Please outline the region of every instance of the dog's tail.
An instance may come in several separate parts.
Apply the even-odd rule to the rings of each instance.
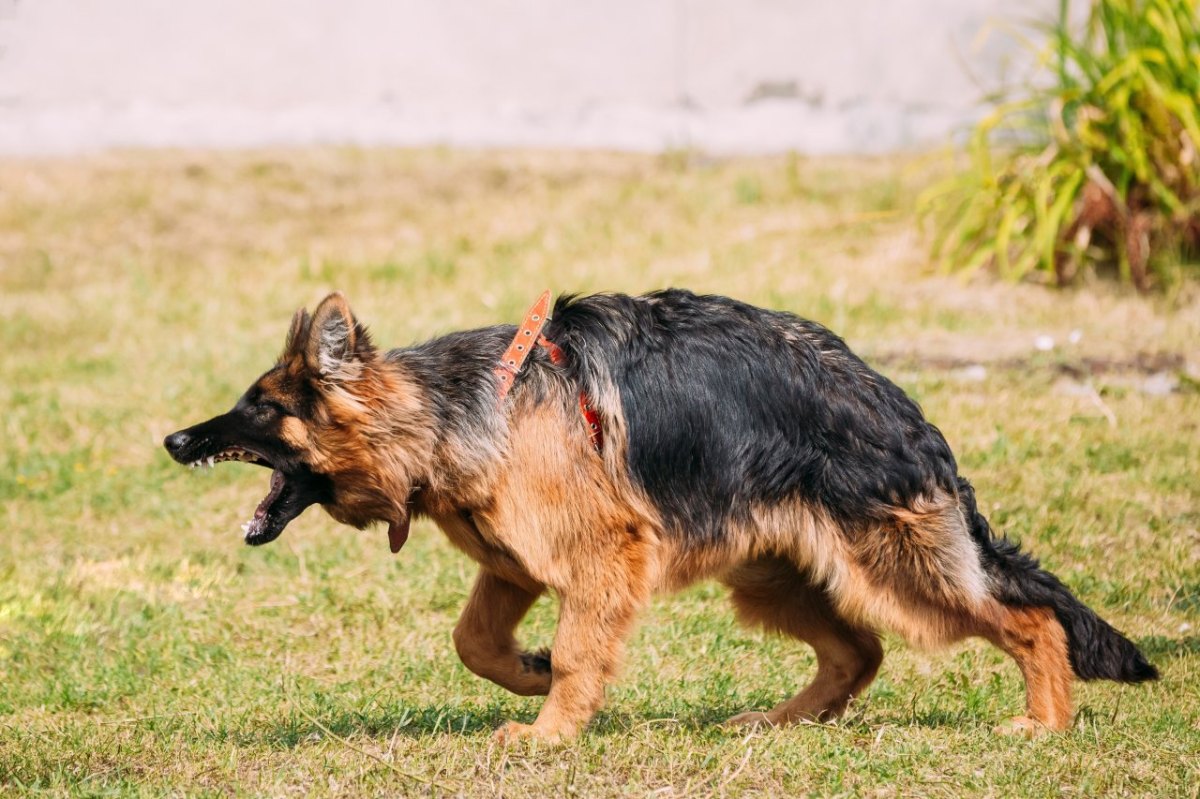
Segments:
[[[1149,663],[1133,643],[1076,598],[1057,577],[1039,567],[1038,561],[1007,539],[994,537],[986,519],[978,510],[973,488],[968,481],[960,477],[958,484],[960,503],[973,537],[980,549],[984,566],[991,579],[995,597],[1006,605],[1046,607],[1052,610],[1066,633],[1070,663],[1076,676],[1083,680],[1106,679],[1120,682],[1135,683],[1158,679],[1158,670]]]

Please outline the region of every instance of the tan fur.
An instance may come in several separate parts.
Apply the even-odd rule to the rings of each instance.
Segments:
[[[481,530],[515,555],[533,579],[557,591],[561,605],[559,624],[552,649],[552,682],[547,699],[532,728],[510,727],[505,736],[533,735],[551,739],[572,737],[603,703],[604,687],[618,672],[624,642],[636,614],[652,596],[655,542],[655,521],[633,511],[620,497],[602,463],[584,439],[569,433],[568,425],[579,426],[570,407],[547,405],[520,409],[510,438],[510,467],[498,476],[495,502],[478,514]]]
[[[1032,733],[1041,728],[1052,730],[1066,730],[1072,722],[1072,686],[1073,674],[1068,657],[1066,633],[1049,608],[1025,608],[1003,608],[998,626],[985,633],[986,637],[1015,659],[1026,684],[1026,716],[1012,719],[1010,731]]]
[[[1028,716],[1048,728],[1061,729],[1070,723],[1070,670],[1063,631],[1048,611],[1002,607],[993,599],[955,496],[940,493],[848,528],[801,501],[753,509],[716,543],[701,543],[664,529],[662,520],[625,470],[625,427],[615,386],[600,386],[592,398],[605,420],[606,446],[600,455],[592,448],[578,413],[576,389],[547,372],[534,389],[519,382],[485,436],[467,441],[438,430],[421,385],[398,363],[367,353],[353,369],[346,369],[322,347],[366,347],[343,300],[336,296],[323,302],[311,319],[297,315],[271,391],[284,392],[300,375],[320,373],[320,408],[306,424],[289,418],[282,436],[336,485],[336,503],[325,507],[335,519],[358,526],[425,513],[482,569],[454,633],[456,649],[469,669],[519,694],[548,694],[533,725],[508,724],[499,736],[562,740],[576,735],[603,703],[605,685],[618,673],[624,643],[639,611],[656,591],[675,590],[706,577],[727,583],[740,618],[809,643],[817,653],[817,673],[808,688],[765,713],[741,714],[732,721],[777,724],[834,718],[871,683],[883,657],[875,630],[894,629],[916,645],[935,646],[976,634],[987,637],[1017,660],[1028,685]],[[547,674],[519,647],[513,632],[530,606],[548,589],[559,595],[561,610]],[[314,325],[332,319],[324,340],[314,340]]]
[[[779,725],[803,721],[820,721],[835,718],[843,712],[850,701],[871,683],[882,660],[883,652],[877,636],[868,629],[852,625],[839,614],[826,593],[790,561],[776,557],[764,557],[742,564],[723,578],[732,590],[732,599],[741,621],[798,638],[813,647],[818,661],[817,675],[805,690],[766,713],[742,713],[730,719],[730,723]]]
[[[541,586],[522,587],[507,581],[485,569],[480,572],[467,604],[453,634],[456,649],[464,664],[472,671],[519,695],[545,695],[550,691],[551,674],[533,671],[523,661],[513,633],[518,623],[545,589]]]

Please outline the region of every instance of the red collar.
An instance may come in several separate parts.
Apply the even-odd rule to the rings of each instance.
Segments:
[[[541,334],[549,318],[551,292],[547,289],[539,297],[527,313],[518,328],[516,335],[503,354],[494,370],[499,384],[497,402],[502,404],[535,345],[544,348],[553,364],[561,367],[566,361],[566,355],[560,347]],[[594,448],[599,453],[603,447],[603,433],[600,416],[593,408],[590,399],[582,391],[579,396],[580,411],[587,426],[589,437]]]
[[[529,310],[521,324],[516,335],[494,369],[499,385],[497,401],[502,404],[535,345],[543,347],[547,352],[551,362],[557,366],[565,365],[566,356],[562,349],[540,334],[549,318],[550,293],[547,289]],[[580,410],[587,427],[590,440],[596,452],[601,452],[603,445],[603,433],[600,416],[593,408],[587,395],[581,391],[579,398]],[[393,553],[398,553],[408,538],[411,518],[411,514],[406,507],[402,520],[390,522],[388,531],[390,548]]]

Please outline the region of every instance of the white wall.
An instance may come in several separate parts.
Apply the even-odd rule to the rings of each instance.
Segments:
[[[229,146],[321,142],[558,146],[638,149],[689,146],[715,151],[882,151],[936,142],[973,115],[982,89],[968,77],[968,68],[986,87],[997,84],[1012,48],[997,35],[975,42],[989,22],[1053,13],[1051,0],[476,0],[0,0],[0,153],[66,152],[112,146]]]

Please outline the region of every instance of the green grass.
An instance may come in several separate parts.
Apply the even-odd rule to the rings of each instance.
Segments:
[[[910,211],[919,185],[902,162],[781,159],[709,162],[682,152],[660,157],[323,150],[240,154],[159,153],[0,163],[0,793],[7,795],[583,795],[1194,796],[1200,785],[1200,401],[1193,375],[1166,397],[1139,391],[1140,375],[1112,372],[1093,379],[1094,394],[1060,372],[1087,357],[1125,361],[1142,352],[1177,353],[1200,364],[1200,291],[1187,283],[1171,297],[1131,298],[1102,283],[1062,294],[1027,285],[968,284],[928,275]],[[1021,538],[1086,600],[1137,640],[1164,671],[1154,686],[1079,685],[1076,729],[1030,742],[992,736],[993,725],[1021,711],[1020,680],[1012,663],[979,642],[923,654],[889,638],[881,678],[841,723],[746,735],[715,726],[733,712],[767,706],[799,688],[814,668],[806,648],[737,627],[719,588],[707,583],[654,603],[631,643],[625,672],[590,731],[565,750],[497,749],[489,736],[504,718],[532,719],[539,705],[471,676],[455,659],[449,634],[475,569],[428,524],[418,524],[401,556],[388,555],[384,531],[353,532],[311,510],[268,548],[242,547],[237,524],[263,493],[262,472],[235,464],[199,475],[170,463],[158,444],[165,433],[225,409],[277,353],[293,309],[341,287],[382,342],[399,344],[465,326],[516,320],[540,289],[639,291],[671,284],[721,292],[826,322],[916,396],[950,440],[996,525]],[[556,608],[543,600],[521,630],[529,644],[549,643]],[[987,364],[982,381],[934,365],[942,358]],[[1037,334],[1054,336],[1054,352],[1034,352]]]

